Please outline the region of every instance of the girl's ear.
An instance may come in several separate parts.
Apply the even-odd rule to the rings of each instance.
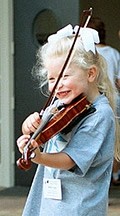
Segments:
[[[92,66],[89,68],[88,75],[88,81],[91,82],[92,82],[96,79],[97,75],[97,70],[96,66]]]

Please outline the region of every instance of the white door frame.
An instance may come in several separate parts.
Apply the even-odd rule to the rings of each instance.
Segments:
[[[10,187],[14,185],[14,131],[14,110],[13,81],[13,59],[14,55],[13,36],[13,1],[11,0],[0,0],[0,187]]]

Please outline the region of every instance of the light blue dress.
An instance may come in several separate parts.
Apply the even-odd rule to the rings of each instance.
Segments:
[[[104,95],[100,95],[92,105],[96,108],[95,112],[87,116],[78,123],[68,135],[60,134],[56,136],[57,140],[56,141],[55,136],[46,146],[46,151],[53,152],[62,151],[69,155],[76,163],[75,167],[71,170],[66,170],[54,169],[38,165],[38,169],[37,170],[29,193],[23,213],[23,216],[74,216],[107,216],[108,194],[111,176],[112,167],[113,161],[114,147],[115,137],[115,128],[114,115],[107,99]],[[51,179],[60,179],[62,186],[62,200],[58,200],[54,199],[44,198],[43,191],[43,177]]]

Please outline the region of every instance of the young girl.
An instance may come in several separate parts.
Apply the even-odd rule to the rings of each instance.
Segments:
[[[95,109],[95,111],[85,116],[66,133],[62,131],[49,140],[44,146],[42,153],[38,147],[35,151],[36,155],[32,162],[39,164],[23,213],[23,216],[64,216],[68,215],[81,216],[107,216],[108,195],[114,154],[115,132],[115,117],[114,112],[115,108],[114,99],[114,90],[107,76],[106,68],[106,64],[103,58],[96,52],[95,45],[99,40],[97,32],[88,28],[82,29],[81,27],[80,33],[77,39],[70,62],[63,74],[57,86],[55,94],[57,99],[54,104],[63,104],[68,105],[78,96],[82,93],[84,94]],[[69,25],[48,38],[48,42],[39,50],[38,57],[39,68],[38,69],[41,85],[47,81],[49,90],[51,92],[57,80],[59,74],[63,66],[74,39],[77,26],[73,31],[71,24]],[[23,123],[22,128],[23,135],[17,139],[17,144],[20,151],[22,154],[24,147],[28,141],[31,133],[35,132],[41,121],[39,113],[35,112],[28,117]],[[38,146],[36,141],[32,139],[31,143],[34,147]],[[48,111],[43,114],[43,120],[44,117]]]

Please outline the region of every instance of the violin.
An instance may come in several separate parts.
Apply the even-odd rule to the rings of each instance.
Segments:
[[[38,143],[38,147],[46,143],[47,141],[70,125],[72,121],[76,119],[77,117],[81,116],[86,113],[86,111],[90,109],[91,105],[91,104],[87,99],[85,95],[81,94],[76,98],[68,105],[61,106],[60,109],[51,109],[50,113],[47,116],[40,124],[33,135],[32,135],[30,139],[24,148],[23,152],[22,157],[17,160],[17,165],[20,169],[24,170],[28,170],[31,168],[32,164],[31,160],[35,157],[35,152],[34,152],[36,148],[31,147],[31,140],[34,139]],[[69,53],[61,71],[56,83],[46,104],[43,110],[43,113],[53,99],[53,96],[57,85],[66,67],[70,61],[70,59],[75,43],[79,33],[80,27],[79,25],[79,27],[72,45]],[[85,11],[82,12],[86,13],[87,11],[88,18],[85,24],[86,27],[86,24],[90,18],[92,13],[92,9],[90,8],[89,10]]]
[[[81,93],[81,95],[72,101],[70,105],[68,105],[62,109],[62,111],[57,110],[57,114],[49,121],[45,124],[45,128],[41,123],[40,125],[27,144],[24,149],[24,151],[22,157],[23,158],[18,159],[17,164],[17,165],[20,169],[27,170],[31,168],[31,159],[35,156],[33,153],[35,149],[36,148],[34,148],[30,146],[31,142],[32,139],[36,139],[35,140],[38,144],[40,146],[45,143],[54,136],[68,126],[69,126],[72,121],[79,116],[80,116],[86,112],[91,106],[90,102],[86,99],[86,96],[83,96]],[[53,114],[54,113],[50,114],[53,115]]]

